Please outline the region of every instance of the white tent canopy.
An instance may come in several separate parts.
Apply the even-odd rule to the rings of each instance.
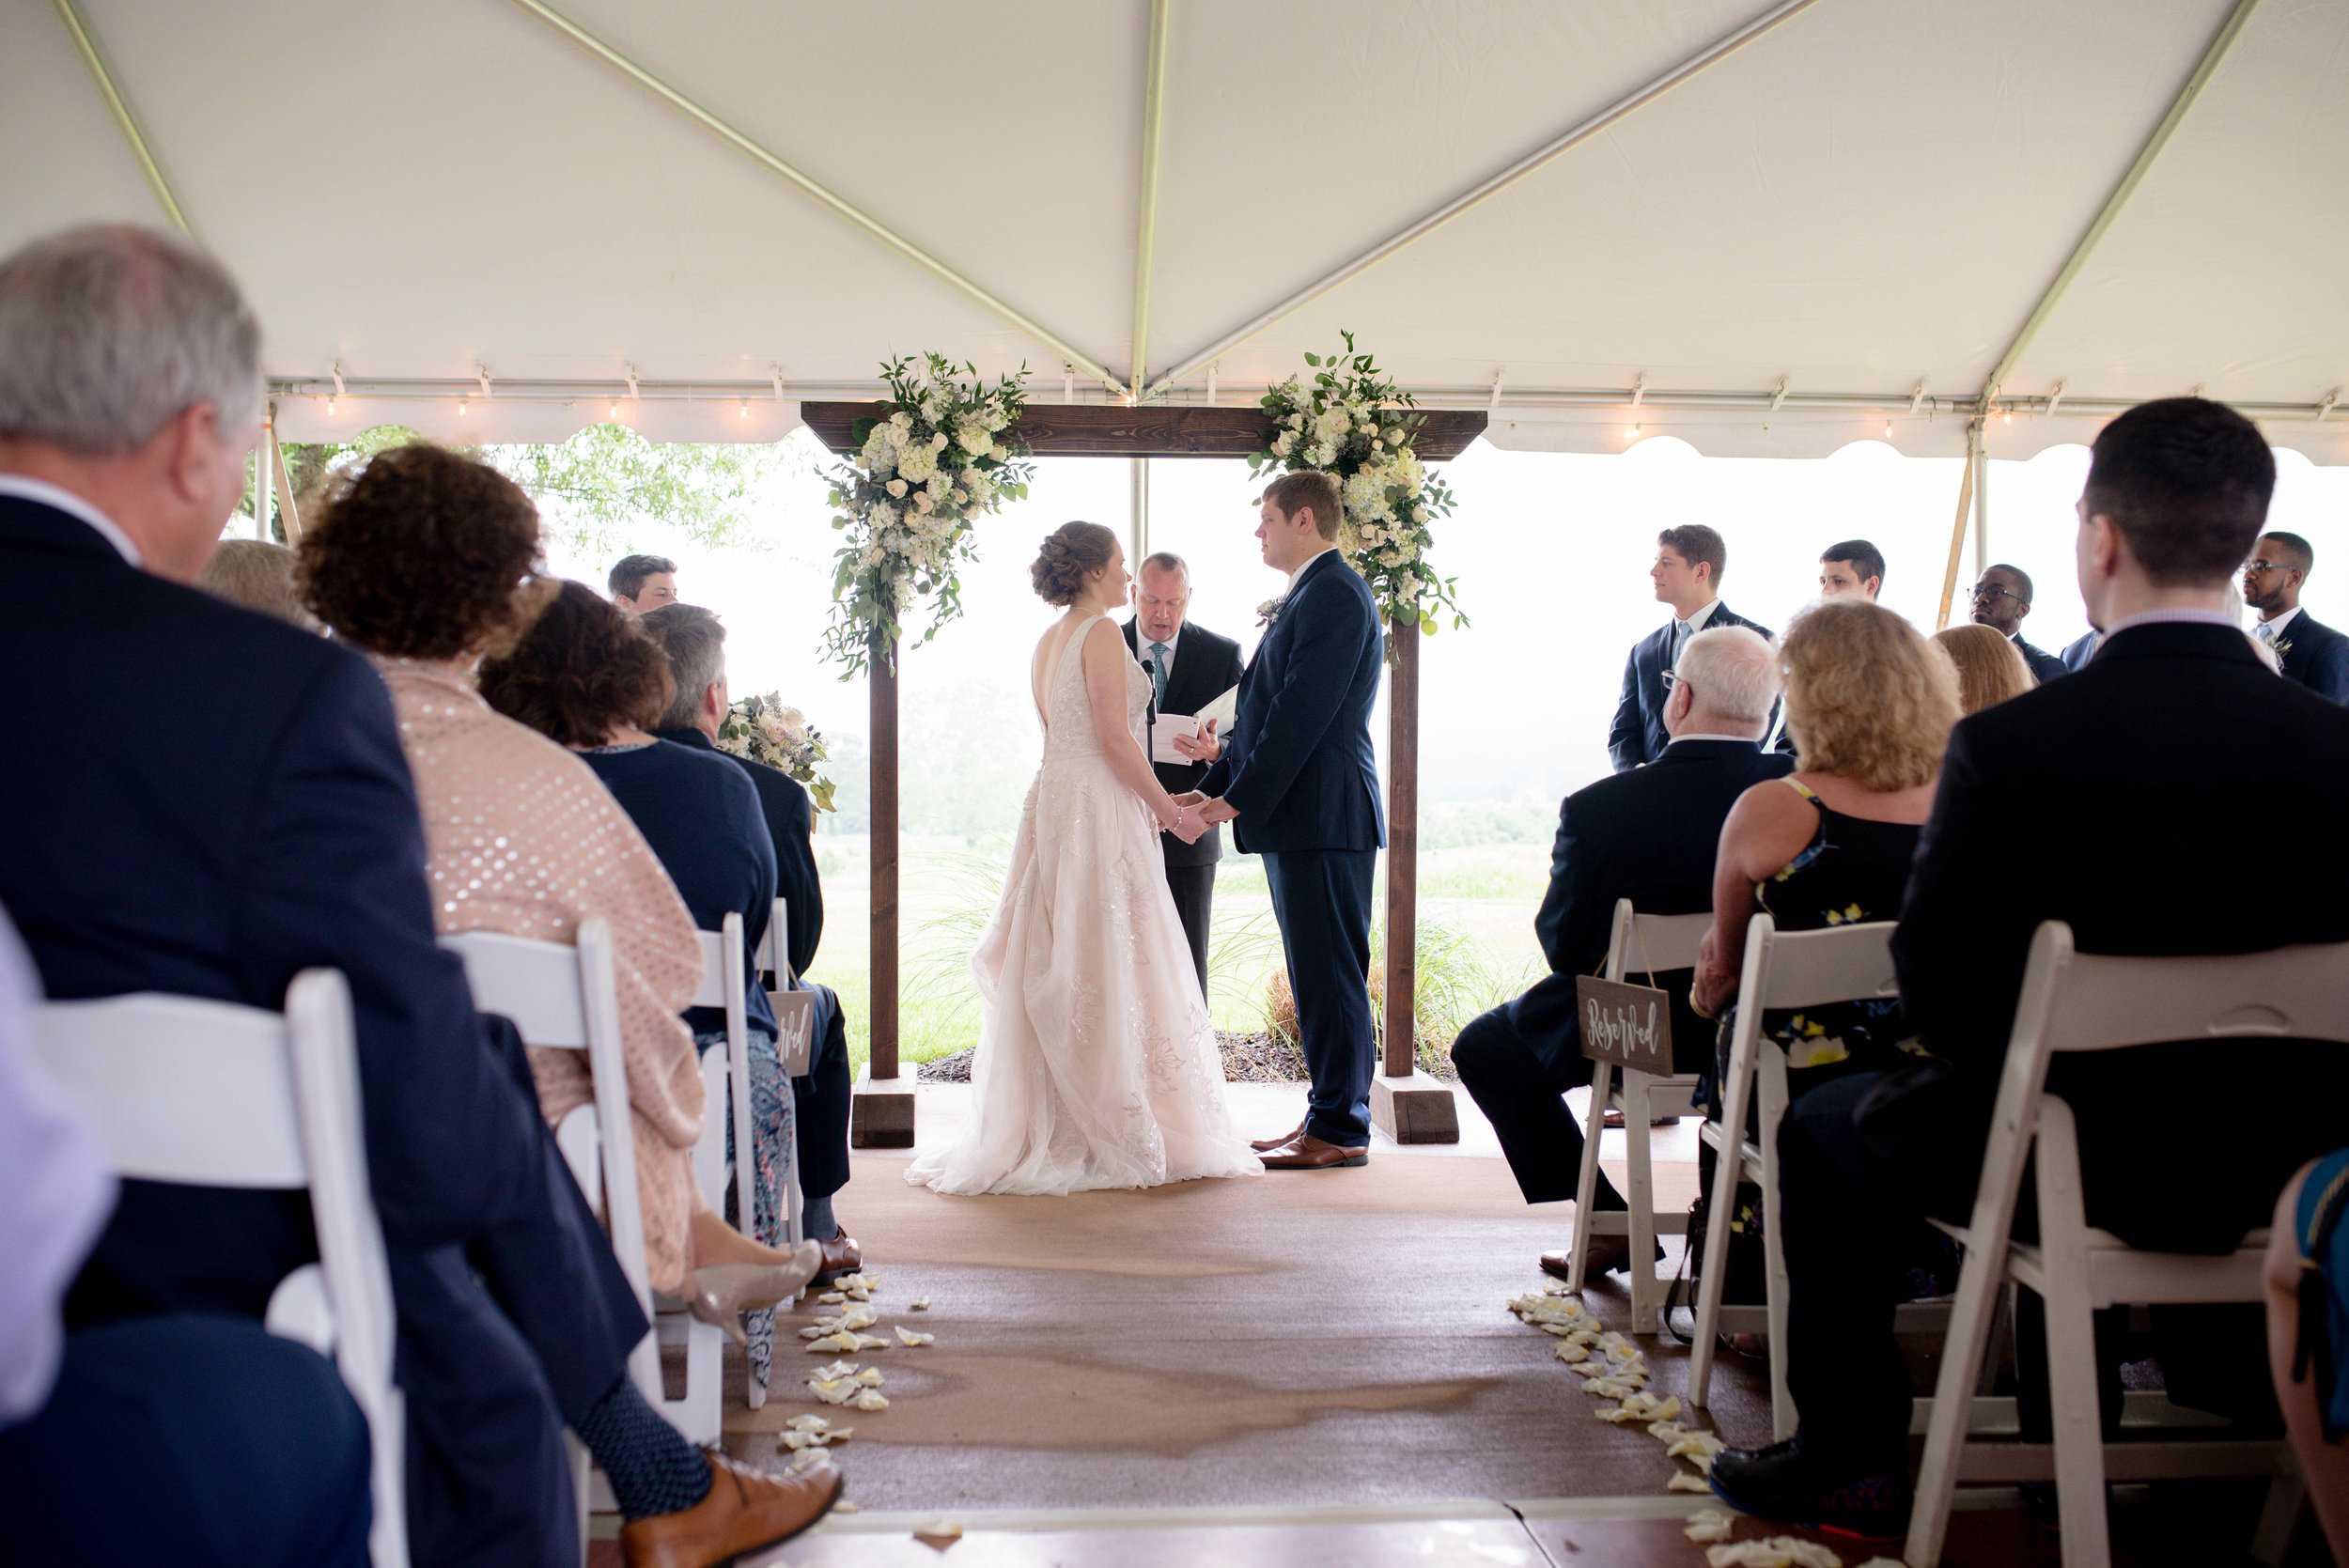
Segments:
[[[1031,366],[1039,398],[1124,396],[1131,380],[1176,401],[1242,401],[1347,330],[1427,402],[1494,408],[1492,441],[1519,447],[1605,452],[1665,432],[1716,454],[1819,455],[1869,437],[1913,454],[1956,455],[1986,385],[2108,205],[2112,215],[2000,381],[1987,447],[2003,458],[2085,438],[2119,405],[2200,387],[2259,416],[2270,439],[2325,462],[2348,461],[2349,323],[2339,284],[2348,248],[2349,4],[2340,0],[1131,0],[906,1],[881,8],[687,0],[415,0],[395,8],[299,0],[194,7],[143,0],[7,0],[0,20],[0,250],[77,221],[162,221],[163,207],[101,87],[109,78],[188,223],[244,280],[264,319],[285,436],[311,440],[390,421],[470,439],[552,439],[611,416],[658,439],[774,439],[794,425],[799,398],[869,394],[883,355],[935,349],[990,373]],[[1555,156],[1323,291],[1314,287],[1562,136]],[[2175,129],[2131,190],[2122,188],[2167,116]]]

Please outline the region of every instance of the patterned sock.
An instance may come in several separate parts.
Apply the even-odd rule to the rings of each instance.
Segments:
[[[840,1232],[833,1215],[831,1194],[820,1198],[809,1197],[802,1199],[802,1235],[820,1241],[833,1239]]]
[[[693,1507],[708,1495],[713,1481],[708,1461],[647,1404],[625,1374],[575,1426],[575,1431],[607,1476],[626,1522]]]

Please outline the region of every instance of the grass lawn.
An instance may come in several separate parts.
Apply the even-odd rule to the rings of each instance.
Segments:
[[[1548,881],[1547,846],[1499,844],[1423,852],[1419,862],[1422,1056],[1442,1048],[1473,1014],[1517,994],[1544,970],[1532,923]],[[966,960],[993,909],[1008,851],[1007,842],[972,846],[962,840],[907,837],[901,857],[901,1061],[918,1063],[977,1044],[981,1006]],[[1252,858],[1226,858],[1217,882],[1210,990],[1219,1028],[1247,1032],[1265,1027],[1268,986],[1282,959],[1261,862]],[[817,839],[828,916],[821,949],[808,978],[833,986],[844,1001],[851,1056],[861,1071],[869,1043],[869,843],[863,836],[823,834]]]

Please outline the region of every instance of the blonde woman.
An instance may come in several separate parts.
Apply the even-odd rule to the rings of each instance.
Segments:
[[[1950,732],[1959,716],[1957,677],[1950,659],[1896,613],[1861,598],[1825,600],[1797,618],[1779,642],[1786,720],[1798,754],[1795,773],[1748,788],[1724,822],[1716,860],[1712,926],[1703,943],[1691,999],[1702,1012],[1718,1015],[1735,999],[1751,916],[1766,909],[1781,930],[1804,930],[1897,918],[1921,828],[1929,815]],[[1882,1065],[1885,1051],[1908,1042],[1896,999],[1766,1014],[1763,1031],[1786,1048],[1795,1094],[1864,1064]]]
[[[1968,716],[2032,690],[2039,684],[2013,640],[1985,624],[1970,623],[1943,629],[1932,641],[1950,657],[1956,672],[1962,712]]]

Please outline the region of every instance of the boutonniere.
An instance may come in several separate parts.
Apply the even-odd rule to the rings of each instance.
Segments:
[[[2293,645],[2288,639],[2275,641],[2271,645],[2276,656],[2280,660],[2289,653]]]
[[[1278,619],[1285,604],[1286,595],[1262,602],[1257,609],[1257,627],[1268,629]]]

